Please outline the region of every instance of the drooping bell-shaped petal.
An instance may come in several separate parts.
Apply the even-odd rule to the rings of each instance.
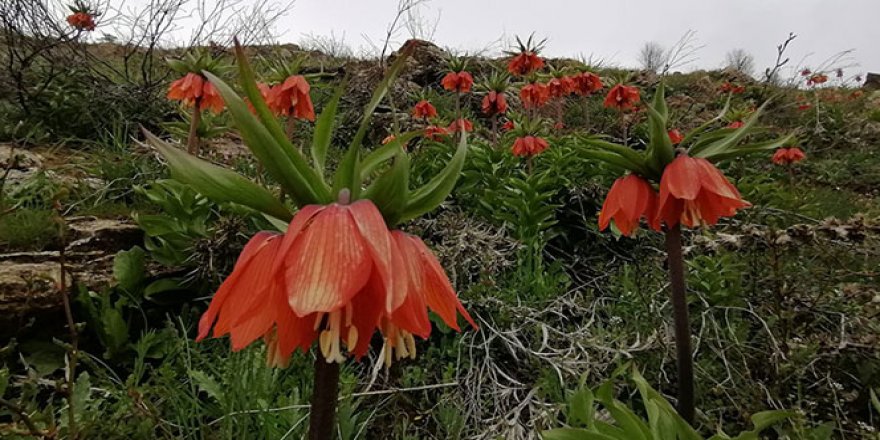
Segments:
[[[630,174],[615,181],[608,193],[599,216],[599,224],[600,230],[606,230],[612,220],[623,235],[632,236],[638,227],[641,219],[646,219],[654,230],[659,228],[655,221],[656,200],[657,196],[653,188],[647,181],[636,175]]]
[[[532,51],[522,51],[514,56],[508,63],[508,72],[514,76],[523,76],[531,73],[544,67],[545,63],[543,59],[536,53]]]
[[[283,82],[277,85],[271,89],[270,99],[267,104],[271,110],[277,114],[286,116],[291,115],[296,118],[314,121],[315,117],[314,109],[310,95],[310,86],[306,78],[301,75],[292,75]]]
[[[203,86],[206,81],[201,76],[194,73],[188,73],[183,77],[172,82],[166,97],[171,100],[177,100],[181,101],[186,105],[193,105],[196,99],[201,97],[203,92]]]
[[[621,84],[616,84],[609,92],[604,101],[604,107],[609,108],[615,108],[619,110],[628,110],[633,108],[638,102],[640,98],[640,93],[638,88],[633,86],[628,86]]]
[[[541,107],[546,104],[549,99],[550,95],[546,85],[539,83],[531,83],[522,87],[520,91],[520,98],[524,107],[528,109]]]
[[[489,91],[484,97],[481,104],[482,112],[487,116],[492,116],[506,113],[508,107],[507,100],[504,94],[494,91]]]
[[[460,72],[448,72],[441,80],[441,84],[445,90],[460,93],[466,93],[470,92],[474,81],[472,75],[466,71],[462,71]]]
[[[391,231],[396,248],[404,263],[403,269],[408,277],[408,288],[405,300],[401,306],[392,313],[383,318],[380,326],[385,342],[385,364],[389,366],[393,358],[415,357],[415,346],[413,335],[426,339],[430,334],[431,326],[427,311],[435,312],[452,330],[460,331],[457,316],[461,315],[473,328],[479,328],[460,302],[445,272],[431,250],[418,238],[400,231]]]
[[[666,166],[661,179],[656,221],[671,226],[682,223],[689,227],[701,225],[714,225],[720,218],[733,216],[737,210],[750,206],[741,196],[739,192],[715,166],[705,159],[681,155]]]
[[[425,100],[421,100],[413,107],[412,114],[414,118],[428,119],[433,118],[438,116],[438,113],[436,109],[429,101]]]

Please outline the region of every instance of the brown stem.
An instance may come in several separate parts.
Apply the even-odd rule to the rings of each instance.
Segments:
[[[48,434],[37,428],[37,427],[23,408],[14,403],[1,398],[0,399],[0,406],[5,406],[11,411],[15,413],[28,429],[28,433],[37,438],[45,437]]]
[[[498,128],[497,129],[498,121],[498,117],[497,115],[493,115],[491,119],[491,140],[493,149],[497,148],[497,140],[498,136],[497,132]]]
[[[192,117],[187,140],[187,150],[190,155],[198,155],[200,140],[197,132],[201,122],[201,97],[195,99]]]
[[[296,144],[294,136],[296,127],[296,118],[292,115],[290,115],[287,120],[286,125],[286,130],[285,128],[286,135],[291,142],[291,143]],[[297,148],[301,151],[302,146],[298,145]]]
[[[693,423],[695,414],[694,399],[694,377],[690,327],[684,270],[684,263],[682,251],[682,241],[680,224],[669,228],[666,232],[665,240],[671,286],[671,297],[675,330],[675,342],[677,354],[678,384],[678,413],[689,423]]]
[[[314,388],[311,401],[311,407],[309,433],[309,440],[330,440],[334,437],[336,410],[338,395],[340,368],[337,362],[327,362],[320,350],[316,350],[316,358],[314,366]]]
[[[69,433],[68,438],[74,440],[78,437],[75,419],[74,394],[74,389],[76,377],[76,373],[78,349],[78,335],[72,311],[70,300],[70,287],[67,278],[66,255],[65,249],[67,244],[65,239],[64,220],[62,215],[60,202],[55,201],[54,205],[56,218],[59,230],[60,246],[59,254],[60,276],[60,281],[59,292],[61,295],[65,315],[69,332],[70,342],[68,369],[66,380],[66,390],[65,392],[68,403],[68,427]]]

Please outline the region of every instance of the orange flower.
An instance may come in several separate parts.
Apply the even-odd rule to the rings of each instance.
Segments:
[[[224,102],[214,86],[202,76],[195,73],[188,73],[183,77],[171,83],[167,96],[168,99],[181,101],[185,106],[193,106],[197,103],[200,110],[206,108],[216,113],[220,113],[224,107]]]
[[[531,108],[537,108],[546,104],[550,97],[548,89],[546,85],[538,83],[530,83],[521,88],[520,93],[520,97],[524,107],[528,109]]]
[[[485,115],[490,116],[502,114],[506,113],[508,106],[506,98],[504,93],[499,93],[495,91],[489,91],[484,97],[482,101],[482,110]]]
[[[750,204],[742,199],[738,191],[715,166],[705,159],[680,155],[666,166],[661,179],[658,206],[655,223],[663,222],[668,226],[675,226],[680,222],[689,227],[700,225],[714,225],[722,217],[733,216],[737,210],[750,206]]]
[[[428,312],[412,305],[424,304],[458,329],[455,312],[459,311],[472,322],[450,288],[442,285],[446,275],[426,248],[414,260],[414,254],[400,247],[399,241],[387,228],[377,208],[369,200],[360,200],[348,205],[306,206],[295,215],[285,234],[259,232],[245,247],[232,273],[221,285],[199,324],[199,340],[207,337],[212,326],[214,338],[230,333],[233,350],[239,350],[261,337],[267,342],[269,365],[284,366],[297,348],[307,351],[317,338],[323,356],[330,362],[344,361],[343,348],[357,359],[366,353],[373,332],[389,320],[401,323],[394,342],[403,341],[411,347],[412,332],[425,338],[430,332],[430,324],[414,328],[394,319],[396,312],[407,304],[409,315]],[[393,344],[385,352],[396,349]]]
[[[604,106],[607,108],[616,108],[620,110],[627,110],[633,108],[635,104],[637,104],[640,98],[640,93],[638,87],[616,84],[609,92],[604,101]]]
[[[810,86],[827,82],[828,78],[828,76],[824,74],[817,74],[812,76],[807,80],[807,84]]]
[[[515,127],[515,125],[513,121],[512,120],[508,120],[500,127],[505,131],[509,131],[514,129]]]
[[[537,155],[546,150],[549,146],[548,142],[544,139],[536,136],[528,135],[529,136],[520,137],[515,140],[512,147],[512,152],[514,156],[523,157],[529,157]]]
[[[301,75],[294,75],[289,77],[282,83],[273,87],[270,95],[268,104],[271,110],[277,114],[286,116],[291,115],[296,118],[303,119],[310,121],[315,121],[315,114],[310,95],[310,86],[305,78]]]
[[[681,132],[677,129],[673,129],[668,131],[668,135],[672,144],[676,145],[680,143],[684,140],[684,137]]]
[[[737,121],[734,121],[728,124],[727,128],[736,129],[742,128],[741,127],[745,124],[741,121]]]
[[[187,73],[184,77],[174,81],[170,84],[167,98],[171,100],[177,100],[182,101],[185,105],[190,106],[194,104],[195,100],[202,96],[205,79],[200,75],[193,73]]]
[[[548,94],[553,98],[561,98],[571,94],[575,86],[570,77],[559,77],[550,79],[547,84]]]
[[[268,103],[271,92],[271,87],[265,83],[261,82],[257,82],[257,87],[264,101],[264,102]],[[256,113],[255,109],[251,102],[248,100],[247,104],[249,109],[252,114]]]
[[[573,91],[579,95],[584,96],[588,96],[603,88],[603,85],[600,77],[590,72],[584,72],[571,77],[573,84]]]
[[[430,140],[435,141],[440,141],[449,134],[446,128],[435,125],[431,125],[425,128],[424,137]]]
[[[221,96],[212,83],[205,81],[203,88],[202,95],[201,108],[211,110],[213,113],[218,114],[223,110],[225,104]]]
[[[441,84],[447,91],[451,91],[459,93],[469,93],[472,87],[474,80],[470,73],[466,71],[459,72],[449,72],[441,79]]]
[[[407,293],[401,305],[396,310],[382,318],[380,326],[385,341],[384,364],[390,367],[392,360],[407,357],[415,358],[416,353],[413,335],[426,339],[430,335],[431,325],[427,311],[430,310],[442,319],[446,325],[455,330],[460,331],[457,318],[460,313],[473,328],[479,328],[459,301],[455,292],[445,272],[431,250],[419,238],[394,229],[391,233],[394,250],[398,252],[403,266],[400,271],[406,275]]]
[[[772,157],[772,163],[779,165],[789,165],[797,163],[805,159],[806,157],[803,151],[797,147],[792,147],[788,148],[781,148],[777,150]]]
[[[544,67],[544,60],[534,52],[530,51],[524,51],[514,56],[508,63],[508,72],[515,76],[523,76],[540,69]]]
[[[734,94],[742,94],[745,90],[745,86],[739,85],[739,86],[731,84],[730,82],[724,82],[720,88],[721,92],[730,92]]]
[[[561,121],[554,123],[554,126],[553,126],[555,130],[561,130],[565,128],[565,124],[562,122]]]
[[[436,109],[429,101],[425,100],[420,100],[413,108],[412,113],[413,117],[418,118],[422,118],[427,119],[437,117],[438,113]]]
[[[84,12],[77,12],[65,18],[69,25],[79,30],[94,31],[96,27],[93,16],[91,14]]]
[[[603,204],[599,217],[599,224],[600,230],[606,230],[612,220],[623,235],[632,236],[639,225],[640,220],[644,218],[648,221],[652,229],[659,230],[659,224],[655,216],[655,212],[657,204],[657,195],[653,187],[645,180],[633,173],[616,180],[610,189]]]
[[[473,126],[472,122],[464,118],[460,118],[460,119],[452,121],[448,127],[447,126],[447,131],[453,133],[460,131],[469,132],[473,131]]]

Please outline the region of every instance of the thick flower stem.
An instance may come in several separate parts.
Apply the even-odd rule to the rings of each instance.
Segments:
[[[675,344],[677,353],[678,401],[678,413],[689,423],[693,423],[695,414],[694,399],[694,376],[690,326],[686,290],[681,232],[680,224],[666,230],[665,241],[671,285],[671,297],[675,330]]]
[[[193,112],[187,140],[187,152],[192,155],[197,155],[198,153],[200,141],[198,134],[198,129],[201,122],[201,98],[196,98],[193,109]]]
[[[316,358],[314,366],[314,388],[311,400],[309,435],[309,440],[330,440],[334,438],[336,410],[338,398],[340,367],[338,362],[327,362],[320,350],[316,350]]]

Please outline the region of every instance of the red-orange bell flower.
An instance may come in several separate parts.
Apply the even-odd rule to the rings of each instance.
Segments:
[[[441,85],[448,91],[460,93],[466,93],[470,92],[474,81],[470,73],[466,71],[462,71],[460,72],[449,72],[441,79]]]
[[[810,86],[827,82],[828,78],[828,76],[824,74],[817,74],[812,76],[807,80],[807,84]]]
[[[540,69],[544,67],[545,64],[543,59],[534,52],[529,51],[525,51],[514,56],[508,63],[508,72],[515,76],[523,76]]]
[[[436,312],[454,328],[458,329],[455,312],[459,312],[472,322],[451,289],[442,284],[446,276],[426,247],[415,254],[402,247],[399,240],[388,230],[377,208],[367,199],[348,204],[308,205],[295,214],[286,234],[259,232],[245,247],[232,273],[220,287],[199,323],[199,341],[209,335],[212,325],[214,338],[230,333],[233,350],[239,350],[261,337],[267,342],[269,365],[285,366],[293,351],[299,348],[306,351],[317,338],[322,355],[330,362],[344,361],[343,348],[358,359],[366,353],[372,332],[391,322],[399,329],[386,351],[394,351],[397,341],[410,339],[412,332],[425,338],[430,332],[430,325],[409,326],[410,321],[395,320],[397,311],[407,304],[406,317],[428,312],[417,308],[420,304]]]
[[[642,218],[648,221],[651,228],[659,231],[659,224],[656,219],[657,195],[653,187],[645,180],[633,173],[616,180],[610,189],[603,204],[599,217],[599,229],[605,231],[613,219],[618,230],[625,236],[632,236],[637,229]]]
[[[586,96],[590,95],[602,89],[603,85],[600,77],[590,72],[583,72],[573,76],[571,78],[573,85],[573,91],[579,95]]]
[[[638,102],[640,98],[640,93],[638,87],[616,84],[609,92],[604,101],[604,107],[609,108],[616,108],[620,110],[628,110],[634,107]]]
[[[433,118],[438,116],[438,113],[436,109],[429,101],[425,100],[420,100],[413,108],[412,113],[413,117],[418,118],[428,119]]]
[[[465,118],[461,118],[451,122],[447,129],[448,132],[453,133],[460,131],[469,132],[473,132],[473,125],[471,121]]]
[[[521,88],[520,93],[520,97],[524,107],[528,109],[541,107],[546,104],[550,96],[546,85],[539,83],[529,83]]]
[[[198,102],[199,109],[207,108],[218,114],[224,107],[224,101],[212,84],[203,77],[195,73],[188,73],[183,77],[171,83],[166,97],[171,100],[178,100],[182,102],[187,106],[193,106]]]
[[[282,83],[275,86],[271,89],[270,98],[268,105],[273,112],[279,115],[289,116],[291,115],[296,118],[311,121],[315,121],[315,114],[314,109],[310,95],[310,86],[306,78],[301,75],[294,75],[289,77]]]
[[[77,12],[65,18],[69,25],[79,30],[94,31],[96,27],[96,25],[94,21],[94,17],[90,14],[85,12]]]
[[[734,121],[728,124],[727,128],[736,129],[742,128],[744,124],[742,121],[736,120],[738,121]]]
[[[460,313],[473,328],[479,328],[461,304],[445,272],[431,250],[417,237],[396,230],[391,232],[393,245],[400,256],[404,265],[402,272],[407,275],[407,285],[406,296],[400,307],[382,319],[380,326],[385,341],[384,364],[389,367],[393,360],[408,357],[414,358],[416,354],[413,335],[426,339],[430,334],[431,326],[427,313],[429,309],[442,319],[446,325],[455,330],[460,331],[457,318]]]
[[[441,127],[436,125],[431,125],[425,128],[424,137],[430,140],[435,141],[441,141],[444,137],[448,135],[449,133],[445,127]]]
[[[720,218],[733,216],[737,210],[750,206],[741,196],[739,192],[715,166],[705,159],[680,155],[667,165],[661,177],[659,201],[655,221],[664,223],[668,226],[676,226],[679,222],[689,227],[701,225],[715,225]]]
[[[481,105],[483,113],[487,116],[492,116],[506,113],[508,107],[507,100],[504,93],[500,93],[495,91],[489,91],[484,97]]]
[[[515,125],[513,121],[512,120],[508,120],[500,127],[505,131],[509,131],[514,129],[515,127]]]
[[[789,165],[797,163],[805,159],[806,157],[803,151],[797,147],[792,147],[788,148],[783,148],[777,149],[772,157],[772,163],[779,165]]]
[[[512,152],[514,156],[523,157],[529,157],[537,155],[546,150],[549,146],[548,142],[544,139],[540,137],[531,135],[517,138],[514,142],[512,148]]]
[[[547,89],[551,98],[562,98],[569,95],[574,90],[574,84],[570,77],[553,77],[547,83]]]
[[[676,145],[680,143],[684,140],[684,137],[682,133],[677,129],[673,129],[668,131],[668,135],[672,144]]]

